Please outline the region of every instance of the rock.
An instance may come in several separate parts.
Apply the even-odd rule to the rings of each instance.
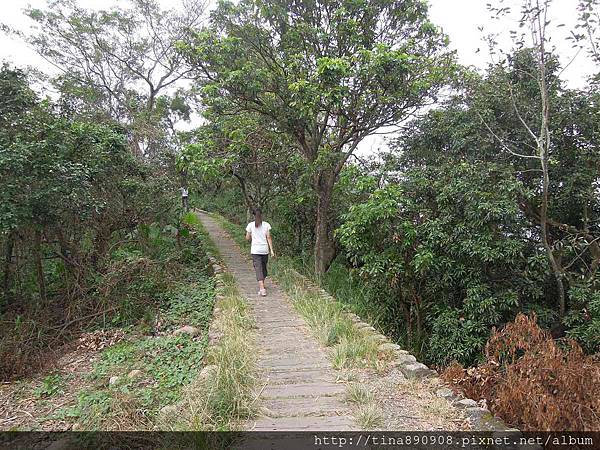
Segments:
[[[111,376],[109,380],[109,385],[111,386],[115,385],[120,381],[120,377],[118,376]]]
[[[384,336],[380,334],[375,334],[370,337],[375,341],[381,343],[385,343],[387,342],[387,338]]]
[[[217,307],[216,306],[213,310],[213,314],[216,315],[220,313],[221,312],[221,308]]]
[[[358,329],[365,331],[367,330],[369,331],[376,332],[376,329],[372,326],[368,324],[363,322],[360,322],[355,325],[359,328]]]
[[[407,355],[410,353],[406,350],[399,350],[398,353],[401,354]]]
[[[452,390],[448,388],[441,388],[436,391],[436,396],[442,398],[450,399],[450,398],[454,397],[454,394]]]
[[[209,340],[209,344],[211,345],[218,342],[221,338],[222,337],[222,333],[218,332],[214,331],[216,332],[209,332],[208,338]]]
[[[478,406],[477,402],[475,400],[469,399],[464,399],[457,401],[455,404],[456,407],[464,409],[465,408],[477,408]]]
[[[174,336],[186,334],[192,336],[196,336],[200,334],[201,333],[199,329],[195,327],[187,325],[186,325],[174,331],[173,334]]]
[[[407,365],[412,364],[417,362],[416,358],[412,355],[408,354],[402,354],[402,353],[397,356],[396,360],[399,364],[403,365]]]
[[[403,374],[409,379],[422,378],[429,377],[433,375],[433,371],[430,370],[427,366],[423,364],[418,362],[413,363],[404,365],[400,368]]]
[[[140,377],[142,375],[142,371],[138,369],[133,369],[135,370],[131,370],[128,374],[128,378],[130,378],[131,379]]]
[[[201,370],[199,374],[199,378],[202,380],[206,380],[207,379],[214,374],[217,370],[217,366],[215,365],[210,365],[206,366]]]
[[[378,351],[383,352],[394,352],[400,350],[400,346],[392,343],[386,342],[387,343],[383,343],[378,346]]]
[[[176,405],[167,405],[160,409],[159,414],[159,415],[163,420],[177,413],[178,413],[179,409]]]
[[[490,411],[485,408],[477,407],[466,407],[465,411],[468,417],[469,417],[473,420],[478,420],[484,417],[484,416],[491,417],[491,415]]]
[[[490,431],[501,432],[497,435],[508,432],[514,432],[519,433],[519,430],[515,429],[509,430],[504,422],[492,414],[487,408],[477,407],[468,407],[464,411],[471,421],[472,425],[474,431]]]

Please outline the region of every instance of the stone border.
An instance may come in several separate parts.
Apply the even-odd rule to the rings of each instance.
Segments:
[[[209,264],[215,279],[215,299],[213,307],[213,316],[208,331],[208,344],[207,348],[217,346],[222,335],[217,329],[217,324],[221,316],[222,309],[221,305],[225,297],[222,292],[222,290],[225,284],[223,278],[225,272],[224,265],[221,260],[214,256],[209,254],[208,256]]]
[[[417,361],[416,357],[396,344],[391,342],[387,337],[378,331],[371,325],[365,322],[357,315],[343,307],[344,314],[360,329],[364,330],[375,340],[380,343],[378,349],[383,352],[393,352],[395,357],[391,362],[392,367],[397,367],[407,379],[439,378],[438,372]],[[493,415],[484,403],[483,405],[472,399],[468,398],[461,394],[456,394],[445,381],[439,380],[441,387],[436,390],[436,396],[447,400],[453,406],[463,412],[470,421],[474,431],[517,432],[521,430],[509,427],[498,417]],[[335,298],[324,289],[318,286],[313,281],[291,268],[287,268],[301,278],[327,301],[338,302]]]

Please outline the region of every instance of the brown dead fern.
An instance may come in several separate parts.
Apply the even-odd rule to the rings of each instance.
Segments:
[[[523,430],[548,431],[600,431],[600,364],[584,354],[580,346],[574,340],[566,340],[559,343],[553,340],[549,333],[538,326],[535,314],[530,317],[520,314],[500,331],[494,330],[486,346],[486,362],[480,366],[466,369],[457,364],[448,367],[443,374],[444,379],[464,391],[469,398],[486,399],[492,411],[509,423]]]

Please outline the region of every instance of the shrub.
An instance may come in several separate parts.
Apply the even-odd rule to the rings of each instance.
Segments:
[[[538,327],[536,315],[526,316],[520,313],[514,321],[506,325],[502,330],[493,332],[485,348],[486,363],[466,370],[456,363],[444,371],[443,378],[464,390],[467,396],[474,398],[485,398],[493,411],[509,423],[523,430],[550,431],[581,431],[600,430],[600,365],[590,356],[586,356],[580,346],[572,339],[561,342],[554,341],[548,332]]]

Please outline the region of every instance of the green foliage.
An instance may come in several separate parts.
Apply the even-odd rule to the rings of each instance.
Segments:
[[[574,304],[564,320],[565,325],[569,328],[566,335],[578,341],[586,351],[593,354],[600,351],[600,291],[594,288],[594,284],[590,283],[576,284],[569,289],[569,298]]]
[[[168,294],[161,314],[161,318],[167,326],[188,324],[199,327],[206,328],[212,315],[212,306],[211,297],[214,296],[212,280],[205,279],[201,283],[192,285],[182,284]]]
[[[143,274],[136,274],[131,282],[125,282],[120,295],[129,296],[131,306],[142,304],[146,312],[150,311],[154,316],[149,320],[139,313],[127,315],[121,313],[114,318],[119,324],[149,322],[153,325],[148,330],[138,326],[127,339],[112,346],[103,351],[100,358],[94,365],[91,377],[95,384],[80,394],[76,414],[86,428],[102,428],[112,420],[125,420],[123,427],[144,428],[155,422],[160,409],[179,400],[185,388],[196,378],[203,365],[207,344],[207,333],[212,314],[214,298],[214,282],[204,271],[206,258],[203,243],[192,235],[182,240],[180,249],[173,241],[162,247],[163,254],[155,256],[158,261],[155,269],[146,265],[142,266]],[[174,336],[169,333],[184,324],[198,327],[202,333],[201,337]],[[119,382],[107,387],[107,379],[112,376],[119,376]],[[142,370],[140,377],[128,378],[130,370]],[[145,336],[138,333],[155,332],[157,326],[161,332],[158,336]],[[144,421],[131,417],[132,408],[138,415],[143,413]],[[193,249],[194,258],[185,257],[186,249]],[[195,220],[186,215],[182,221],[189,223]],[[144,294],[153,300],[149,303],[143,299]],[[133,263],[129,258],[127,264]],[[132,419],[135,423],[129,424]]]
[[[524,244],[518,235],[520,219],[514,198],[523,193],[521,185],[508,178],[500,166],[481,164],[460,164],[456,166],[407,171],[401,181],[374,192],[365,203],[352,206],[338,231],[338,237],[346,249],[358,276],[388,300],[379,300],[386,321],[398,323],[397,315],[401,314],[405,343],[420,353],[430,332],[430,344],[426,356],[428,360],[438,363],[448,362],[448,344],[461,355],[461,361],[471,361],[482,349],[491,326],[500,325],[517,305],[518,297],[514,287],[504,281],[519,273],[518,263]],[[458,325],[466,321],[454,335],[445,327],[451,323]],[[437,340],[443,338],[444,344],[438,344]]]
[[[35,395],[39,398],[43,398],[50,397],[57,394],[61,392],[63,387],[64,381],[63,377],[59,374],[50,374],[42,379],[42,384],[34,390]]]

